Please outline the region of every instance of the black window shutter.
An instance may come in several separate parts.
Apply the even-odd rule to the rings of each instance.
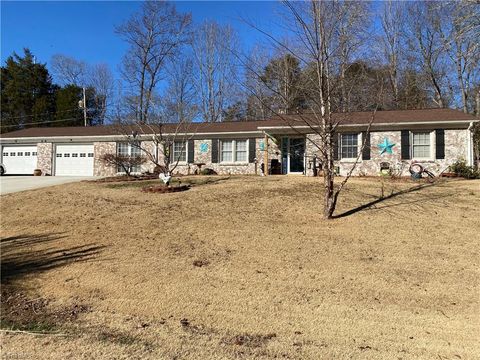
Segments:
[[[193,163],[194,161],[194,141],[195,140],[191,139],[189,141],[188,139],[187,152],[188,150],[187,157],[187,162],[189,163]]]
[[[248,142],[249,142],[249,160],[248,158],[249,163],[254,163],[256,156],[256,139],[254,138],[250,138]]]
[[[214,163],[218,163],[219,153],[219,139],[212,139],[211,152],[211,162]]]
[[[436,138],[436,159],[444,159],[445,157],[445,133],[444,129],[437,129],[435,130]]]
[[[331,142],[332,142],[333,152],[333,159],[335,160],[339,160],[339,147],[338,140],[339,134],[333,132]]]
[[[174,161],[173,154],[174,142],[172,142],[172,143],[168,145],[168,151],[169,159],[170,163],[173,163]]]
[[[408,130],[402,130],[401,133],[401,156],[402,160],[406,160],[410,159],[410,131]]]
[[[364,141],[364,145],[365,143],[362,153],[362,160],[370,160],[371,158],[371,149],[370,132],[362,132],[362,145]]]

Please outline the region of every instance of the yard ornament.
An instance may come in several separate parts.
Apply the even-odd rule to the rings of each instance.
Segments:
[[[159,174],[159,178],[163,181],[165,185],[169,185],[171,178],[171,176],[169,172],[167,174],[161,173]]]
[[[393,154],[392,148],[396,145],[390,142],[386,137],[383,142],[384,143],[378,144],[378,148],[380,149],[380,155],[385,154],[383,153]]]

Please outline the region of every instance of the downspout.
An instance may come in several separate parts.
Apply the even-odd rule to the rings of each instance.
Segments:
[[[474,124],[473,120],[472,123],[471,121],[467,130],[468,131],[467,138],[467,155],[468,159],[467,161],[467,165],[472,166],[473,166],[474,158],[473,139],[473,134],[472,129]]]

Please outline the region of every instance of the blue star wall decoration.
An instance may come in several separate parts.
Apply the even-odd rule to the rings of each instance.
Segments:
[[[200,152],[202,153],[206,153],[208,150],[208,144],[206,143],[201,143],[200,146]]]
[[[396,145],[390,142],[386,137],[383,142],[384,143],[378,144],[378,148],[380,149],[380,153],[381,155],[385,153],[392,154],[393,154],[392,148]]]

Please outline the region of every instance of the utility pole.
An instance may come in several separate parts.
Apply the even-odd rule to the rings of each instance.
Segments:
[[[87,124],[87,111],[86,94],[86,90],[84,86],[83,88],[83,103],[84,121],[84,125],[86,128]]]

